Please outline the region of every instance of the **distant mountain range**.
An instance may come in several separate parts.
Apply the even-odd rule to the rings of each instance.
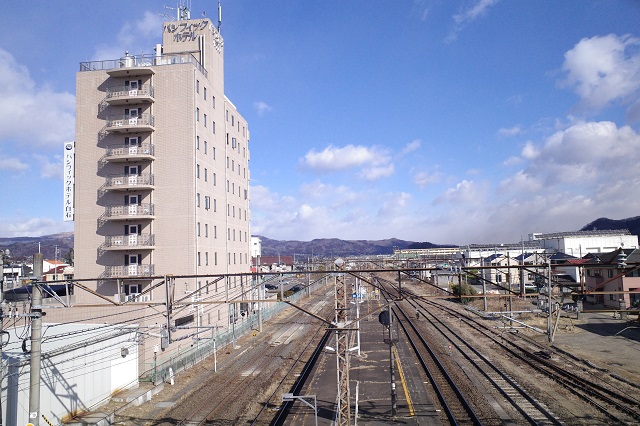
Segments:
[[[342,256],[371,255],[392,254],[395,246],[400,249],[423,248],[442,247],[428,242],[420,243],[396,239],[376,240],[342,240],[334,238],[332,239],[315,239],[311,241],[283,241],[270,239],[262,236],[257,236],[261,239],[262,252],[262,256],[290,255],[303,256],[322,256],[331,257]]]
[[[62,233],[36,237],[26,237],[0,238],[0,250],[10,249],[9,259],[18,261],[30,259],[34,254],[39,252],[43,253],[44,259],[58,259],[63,260],[71,255],[70,250],[73,250],[73,246],[74,236],[73,232]],[[59,250],[56,257],[56,245]]]
[[[395,247],[402,249],[413,249],[447,247],[454,247],[454,244],[436,244],[428,242],[415,242],[397,239],[369,240],[315,239],[311,241],[287,241],[275,240],[260,236],[262,243],[262,255],[267,256],[283,255],[307,257],[312,256],[324,256],[328,257],[366,255],[379,255],[392,254]],[[74,236],[72,232],[68,232],[37,237],[0,238],[0,250],[10,249],[11,258],[17,260],[23,260],[31,258],[40,249],[46,259],[54,259],[56,255],[56,245],[58,249],[57,259],[64,259],[72,255]],[[640,235],[640,216],[617,220],[602,218],[596,219],[579,230],[585,231],[590,230],[607,230],[628,229],[633,235]]]
[[[632,235],[640,235],[640,215],[635,217],[617,220],[614,220],[606,218],[599,218],[580,229],[583,231],[602,230],[611,230],[628,229]]]

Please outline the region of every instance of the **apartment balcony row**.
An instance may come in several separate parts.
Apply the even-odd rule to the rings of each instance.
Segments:
[[[144,173],[140,174],[128,174],[108,176],[104,185],[99,189],[102,191],[108,191],[113,190],[117,191],[122,190],[124,191],[129,190],[149,190],[154,188],[154,177],[152,173]]]
[[[154,116],[149,113],[145,113],[137,116],[123,115],[111,116],[107,117],[106,124],[104,130],[107,132],[116,133],[139,132],[150,132],[155,130],[154,123]]]
[[[138,249],[153,249],[155,243],[154,234],[129,234],[131,235],[108,236],[105,237],[105,241],[100,248],[108,251]]]
[[[120,105],[144,103],[150,103],[154,102],[154,87],[148,83],[139,87],[133,88],[130,86],[119,86],[111,87],[107,89],[105,101],[110,105]]]
[[[100,220],[102,222],[109,220],[129,220],[154,219],[154,203],[142,203],[140,204],[118,205],[105,207],[105,212],[101,215]]]
[[[154,264],[131,264],[133,265],[117,266],[106,266],[102,277],[109,278],[115,278],[138,277],[150,277],[154,275]]]
[[[133,160],[154,160],[154,145],[151,143],[143,143],[140,145],[123,145],[107,148],[104,157],[100,160],[104,161],[117,162],[125,162]]]
[[[208,73],[192,53],[184,53],[160,55],[143,55],[130,55],[127,53],[123,58],[101,61],[81,62],[79,72],[105,71],[112,77],[130,77],[156,74],[153,67],[160,66],[169,66],[190,63],[206,77]]]

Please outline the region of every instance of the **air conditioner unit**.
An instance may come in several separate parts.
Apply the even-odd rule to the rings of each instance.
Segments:
[[[113,243],[113,245],[122,245],[123,243],[123,241],[121,240],[114,240]]]

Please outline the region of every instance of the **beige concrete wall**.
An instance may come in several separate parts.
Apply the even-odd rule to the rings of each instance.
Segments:
[[[237,296],[248,284],[245,278],[234,277],[222,280],[206,289],[207,283],[216,280],[215,274],[250,272],[249,151],[249,134],[247,122],[224,96],[223,49],[213,43],[219,35],[206,19],[190,21],[199,28],[195,38],[176,38],[163,27],[164,54],[196,50],[204,43],[204,53],[193,56],[204,59],[206,73],[192,63],[150,64],[121,76],[112,75],[109,70],[88,71],[77,73],[75,256],[76,278],[83,280],[81,284],[109,299],[119,292],[118,285],[139,284],[142,292],[162,282],[165,274],[188,277],[176,279],[172,294],[175,301],[186,297],[184,304],[189,304],[192,293],[200,288],[200,298],[205,301],[223,300]],[[137,321],[146,326],[158,327],[165,323],[163,306],[109,306],[106,301],[78,287],[75,292],[78,307],[52,313],[47,320],[124,322]],[[109,88],[124,86],[124,81],[137,79],[154,88],[153,102],[141,104],[135,102],[119,105],[104,105]],[[104,132],[108,116],[123,115],[125,108],[141,107],[143,114],[153,114],[154,131]],[[100,161],[109,148],[122,146],[126,136],[141,136],[144,143],[153,143],[154,158],[123,161]],[[125,166],[142,166],[142,174],[153,173],[153,189],[100,190],[110,176],[123,174]],[[100,219],[108,206],[124,206],[124,195],[140,195],[142,204],[153,203],[154,217],[132,220]],[[106,239],[124,235],[124,224],[141,225],[141,234],[154,234],[154,243],[151,248],[101,249]],[[120,281],[103,275],[109,266],[124,266],[124,255],[140,253],[144,265],[153,264],[155,277],[126,278]],[[200,324],[228,327],[229,305],[208,305],[200,310]],[[164,283],[148,293],[151,304],[164,302],[166,289]],[[142,360],[150,359],[156,339],[146,339],[141,350]],[[210,207],[205,209],[205,196],[209,199]],[[177,336],[189,333],[181,330]]]

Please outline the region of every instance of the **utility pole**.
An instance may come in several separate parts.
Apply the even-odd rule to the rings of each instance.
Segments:
[[[337,258],[334,263],[336,268],[335,295],[335,305],[336,309],[335,316],[336,338],[337,376],[339,398],[338,403],[337,426],[350,426],[350,401],[349,378],[349,354],[347,332],[345,329],[347,318],[347,309],[346,294],[343,274],[341,272],[345,263],[342,258]]]
[[[40,380],[41,358],[42,313],[42,292],[40,284],[40,279],[42,278],[43,258],[42,252],[34,254],[34,274],[36,279],[32,286],[31,311],[31,337],[30,360],[30,377],[29,418],[31,423],[35,426],[39,426],[40,408]]]

